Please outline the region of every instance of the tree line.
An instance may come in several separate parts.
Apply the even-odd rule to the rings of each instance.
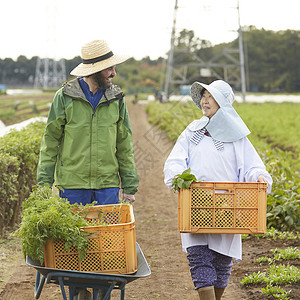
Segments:
[[[300,92],[300,31],[291,30],[279,31],[274,31],[262,29],[257,29],[253,26],[243,28],[243,37],[247,83],[247,91],[262,92]],[[115,79],[115,83],[118,84],[129,93],[149,92],[158,91],[162,89],[166,71],[166,63],[165,59],[161,57],[155,60],[146,57],[140,60],[132,58],[125,63],[117,66],[117,71],[118,75]],[[238,49],[238,38],[229,43],[225,43],[217,45],[212,45],[209,41],[203,40],[195,36],[194,32],[184,29],[176,36],[175,43],[174,65],[179,64],[183,65],[188,64],[192,66],[187,77],[186,85],[190,84],[196,80],[204,82],[208,82],[217,78],[213,74],[209,77],[204,77],[199,71],[197,66],[193,67],[193,57],[198,56],[204,61],[210,61],[225,49]],[[8,87],[33,87],[36,66],[38,58],[36,55],[30,59],[21,54],[16,60],[10,58],[0,59],[0,84],[4,84]],[[71,70],[78,65],[81,61],[80,57],[78,56],[65,62],[67,77]],[[218,63],[226,63],[226,57],[219,55]],[[220,67],[216,67],[215,71],[220,73]]]

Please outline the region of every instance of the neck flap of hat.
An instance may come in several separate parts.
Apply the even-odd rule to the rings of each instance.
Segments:
[[[193,121],[187,128],[191,131],[201,130],[202,128],[206,128],[209,133],[213,139],[224,142],[233,142],[238,140],[250,134],[250,131],[246,125],[234,109],[229,110],[225,108],[220,108],[215,114],[214,116],[209,119],[208,117],[204,116],[201,119]]]
[[[215,115],[209,119],[208,117],[204,116],[201,119],[193,121],[187,128],[191,131],[201,130],[202,128],[206,128],[209,133],[213,139],[223,142],[233,142],[247,136],[251,132],[246,125],[234,109],[223,108],[219,108]]]

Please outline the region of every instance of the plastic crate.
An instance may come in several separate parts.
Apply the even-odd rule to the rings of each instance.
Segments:
[[[267,199],[266,195],[267,187],[267,183],[235,183],[213,182],[196,182],[191,185],[189,189],[183,189],[178,192],[178,227],[180,232],[197,233],[217,233],[215,234],[226,233],[230,234],[232,233],[255,234],[266,232],[266,215]]]
[[[80,263],[77,248],[72,247],[68,253],[65,248],[64,241],[60,240],[54,241],[49,239],[45,246],[45,267],[68,270],[116,274],[129,274],[137,272],[136,242],[135,227],[135,222],[132,205],[124,204],[110,205],[94,206],[90,208],[87,214],[86,219],[91,223],[95,221],[99,221],[99,210],[101,213],[101,217],[106,225],[83,227],[84,231],[91,233],[89,237],[89,244],[85,258]]]

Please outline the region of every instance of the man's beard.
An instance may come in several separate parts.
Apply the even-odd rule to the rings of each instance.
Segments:
[[[109,89],[107,88],[111,87],[112,83],[111,82],[109,83],[107,82],[105,77],[103,77],[103,75],[99,72],[100,73],[96,73],[94,78],[95,82],[98,86],[99,88],[104,89]],[[113,78],[113,76],[109,76],[111,77],[107,77],[109,78]]]

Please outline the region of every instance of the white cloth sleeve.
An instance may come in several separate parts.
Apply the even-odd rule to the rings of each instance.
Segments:
[[[164,166],[164,174],[165,176],[164,181],[168,188],[172,190],[172,181],[175,176],[182,173],[182,172],[188,168],[188,161],[189,153],[188,155],[189,149],[188,151],[189,145],[189,140],[187,136],[187,132],[185,129],[181,134],[177,140],[177,141],[167,159]]]
[[[249,138],[244,138],[234,143],[235,147],[239,146],[236,152],[239,176],[239,182],[257,182],[259,175],[263,175],[267,178],[268,184],[267,193],[270,193],[273,181],[269,173],[267,172],[264,164],[254,147],[248,139]]]

